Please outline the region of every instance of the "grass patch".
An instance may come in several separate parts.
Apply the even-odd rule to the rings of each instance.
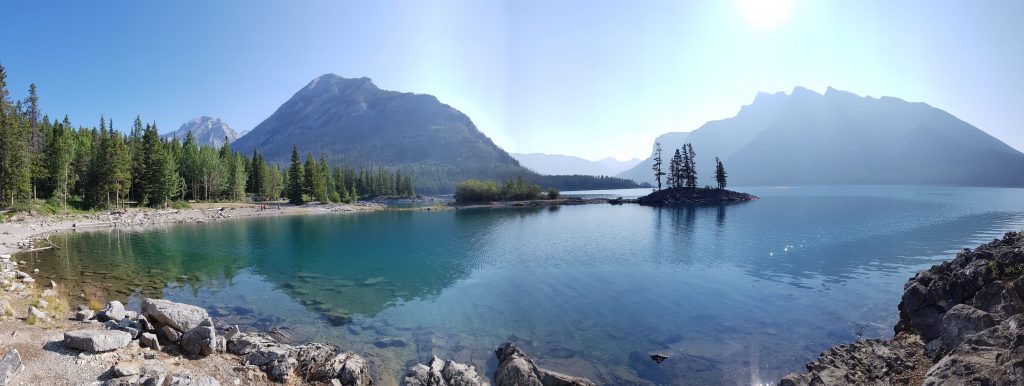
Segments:
[[[96,312],[100,311],[101,310],[105,307],[105,304],[101,301],[99,299],[91,297],[87,299],[87,304],[88,308]]]

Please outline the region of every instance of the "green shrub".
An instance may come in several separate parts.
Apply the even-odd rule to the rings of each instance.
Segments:
[[[560,194],[559,190],[552,187],[547,190],[547,195],[549,199],[556,199],[560,198]]]

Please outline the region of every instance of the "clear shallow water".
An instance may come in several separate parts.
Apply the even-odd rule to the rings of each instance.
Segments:
[[[386,383],[410,363],[433,355],[470,362],[489,375],[494,369],[493,348],[511,338],[546,367],[612,384],[741,384],[772,382],[811,359],[828,346],[862,337],[890,337],[903,284],[914,272],[951,257],[957,248],[975,246],[1007,231],[1024,229],[1024,190],[916,187],[802,187],[798,188],[740,188],[761,197],[759,201],[724,207],[662,209],[628,205],[589,205],[554,208],[477,209],[437,212],[397,212],[269,218],[186,225],[140,231],[74,233],[50,237],[62,249],[34,253],[31,266],[90,295],[137,300],[140,295],[165,297],[210,308],[219,321],[282,332],[296,340],[326,340],[369,355]],[[677,358],[656,366],[646,356],[650,351],[669,352]],[[587,194],[631,197],[632,193],[612,191]]]

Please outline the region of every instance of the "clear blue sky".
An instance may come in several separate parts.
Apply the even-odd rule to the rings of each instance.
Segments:
[[[123,130],[137,114],[168,132],[196,115],[218,116],[240,131],[253,128],[313,77],[329,72],[348,77],[370,76],[382,88],[433,94],[469,115],[483,132],[509,151],[561,153],[591,158],[647,156],[654,137],[668,131],[691,131],[707,120],[732,116],[759,91],[788,91],[798,84],[822,92],[828,85],[863,95],[891,95],[940,107],[1019,149],[1024,149],[1024,22],[1024,1],[858,1],[758,0],[634,2],[630,1],[465,1],[348,2],[336,1],[22,1],[5,4],[0,31],[0,61],[7,69],[13,96],[22,98],[31,82],[38,83],[43,111],[53,116],[67,113],[76,124],[95,125],[101,113],[113,118]]]

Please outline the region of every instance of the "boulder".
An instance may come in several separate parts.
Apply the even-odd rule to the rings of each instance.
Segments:
[[[341,352],[337,347],[318,343],[313,343],[297,347],[294,351],[297,373],[308,382],[328,382],[333,379],[340,381],[342,385],[351,386],[372,384],[369,374],[368,365],[365,359],[353,352]]]
[[[995,316],[991,314],[966,304],[958,304],[944,314],[940,323],[940,349],[942,353],[951,351],[969,336],[996,325],[997,321]],[[931,357],[935,357],[935,353],[929,353]]]
[[[40,296],[43,298],[54,298],[58,296],[57,292],[51,289],[47,289],[42,292]]]
[[[28,313],[29,317],[34,318],[38,321],[47,321],[48,319],[47,315],[33,306],[29,306]]]
[[[11,384],[14,377],[24,369],[20,355],[17,350],[11,350],[4,355],[0,360],[0,386],[5,386]]]
[[[98,321],[104,322],[109,320],[118,321],[122,320],[126,315],[126,311],[123,305],[120,301],[114,300],[115,301],[108,302],[104,309],[102,309],[96,316]]]
[[[147,347],[158,351],[162,350],[156,335],[151,333],[142,333],[139,337],[139,342],[141,347]]]
[[[1024,385],[1024,321],[1024,314],[1018,314],[1011,317],[998,325],[968,337],[927,371],[922,385],[930,386],[947,385]]]
[[[70,331],[64,333],[64,343],[66,347],[89,352],[101,352],[114,350],[122,348],[128,345],[132,340],[130,334],[124,331],[112,330],[82,330],[78,331]]]
[[[493,376],[497,386],[595,386],[593,382],[587,379],[567,375],[552,371],[539,368],[529,357],[511,342],[507,342],[497,348],[495,352],[499,362],[498,368]]]
[[[417,364],[409,368],[402,382],[406,386],[488,386],[489,382],[478,374],[474,366],[455,362],[450,360],[444,361],[434,355],[428,364]]]
[[[196,327],[205,320],[209,318],[207,311],[203,308],[191,305],[173,302],[161,299],[152,299],[146,298],[142,304],[142,313],[149,321],[164,326],[168,326],[180,332],[188,331]]]
[[[217,339],[215,329],[211,326],[201,325],[193,328],[184,333],[181,338],[181,346],[185,351],[194,355],[211,355],[216,351]]]
[[[90,309],[82,307],[76,311],[75,315],[75,319],[79,321],[84,321],[92,319],[95,315],[94,311]]]
[[[182,333],[169,326],[161,326],[158,330],[165,341],[170,342],[180,342],[182,337]]]

